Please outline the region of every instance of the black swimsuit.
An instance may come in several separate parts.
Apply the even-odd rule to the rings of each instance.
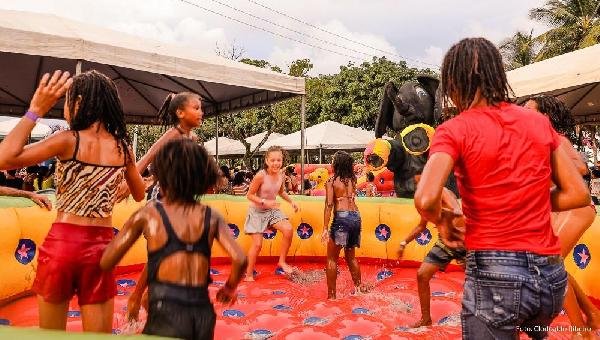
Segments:
[[[203,286],[188,286],[159,281],[157,276],[159,267],[163,259],[176,252],[183,252],[201,254],[210,260],[211,254],[208,235],[210,230],[211,209],[207,206],[204,218],[204,227],[201,237],[195,243],[185,243],[178,238],[166,213],[161,203],[156,200],[156,207],[161,216],[164,227],[168,237],[166,244],[158,250],[148,253],[148,270],[149,314],[143,333],[147,334],[188,339],[213,339],[216,320],[216,315],[208,293],[208,285],[211,281],[209,271],[207,284]]]

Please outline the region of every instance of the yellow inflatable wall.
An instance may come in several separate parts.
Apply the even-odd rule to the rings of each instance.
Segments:
[[[38,250],[55,216],[55,211],[50,212],[37,207],[12,207],[6,200],[0,203],[1,236],[0,241],[0,301],[16,296],[30,289],[35,277]],[[361,245],[357,252],[358,257],[388,260],[395,260],[397,246],[418,222],[419,218],[411,200],[387,198],[358,198],[358,204],[363,223]],[[301,210],[296,214],[288,204],[282,203],[283,211],[287,214],[294,229],[293,241],[288,255],[292,258],[296,257],[325,257],[325,247],[320,241],[320,235],[323,229],[323,197],[296,196],[295,199]],[[565,260],[567,269],[576,279],[587,294],[600,300],[600,286],[596,283],[600,271],[600,253],[600,220],[596,219],[592,227],[583,235],[575,249]],[[243,231],[248,202],[245,198],[220,195],[210,195],[204,198],[204,202],[219,211],[230,224],[231,229],[240,245],[246,250],[250,247],[251,239]],[[426,232],[408,246],[403,260],[421,261],[427,252],[433,245],[437,236],[436,228],[429,226]],[[123,266],[140,264],[146,261],[145,241],[142,236],[119,264]],[[114,212],[113,222],[118,230],[133,212],[144,204],[131,201],[116,205]],[[266,233],[260,256],[279,256],[280,234]],[[212,258],[223,258],[228,256],[215,241]]]

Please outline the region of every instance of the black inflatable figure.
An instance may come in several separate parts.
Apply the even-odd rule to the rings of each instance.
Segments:
[[[398,197],[413,198],[415,190],[415,175],[421,173],[427,160],[427,154],[434,131],[433,127],[441,123],[442,111],[438,92],[439,80],[429,76],[419,76],[417,80],[404,83],[399,89],[391,82],[386,84],[381,102],[375,128],[376,140],[366,150],[365,161],[374,171],[386,167],[394,173],[394,182],[395,192]],[[388,128],[399,133],[399,140],[386,140],[380,138],[386,133]],[[456,193],[456,189],[452,177],[447,186]]]

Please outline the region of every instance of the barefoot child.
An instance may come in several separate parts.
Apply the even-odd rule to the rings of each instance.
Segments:
[[[236,298],[235,292],[246,264],[246,258],[242,250],[233,239],[226,223],[221,215],[207,206],[198,202],[198,196],[203,195],[209,187],[217,182],[217,170],[215,164],[204,148],[187,139],[176,139],[167,143],[156,155],[156,171],[163,195],[163,201],[152,200],[130,217],[123,229],[107,247],[100,264],[107,271],[115,266],[142,233],[147,240],[148,256],[147,272],[149,304],[148,319],[143,332],[147,334],[188,339],[213,339],[216,316],[208,292],[211,251],[213,240],[217,239],[232,258],[232,269],[226,284],[217,292],[216,301],[232,305]]]
[[[324,213],[324,230],[321,236],[322,241],[327,242],[327,264],[326,268],[328,292],[328,299],[336,299],[337,263],[341,249],[344,248],[345,258],[357,291],[366,292],[367,288],[361,284],[361,272],[355,256],[355,248],[360,246],[361,222],[360,214],[355,202],[356,184],[356,178],[353,171],[353,160],[349,154],[343,151],[339,151],[334,154],[332,164],[334,175],[326,183],[326,199]],[[334,215],[330,228],[327,228],[331,217],[332,208]]]
[[[36,274],[32,289],[38,295],[39,321],[40,328],[65,330],[69,303],[73,295],[77,294],[80,307],[84,331],[110,333],[112,329],[114,304],[113,298],[117,292],[113,272],[100,270],[99,263],[102,253],[113,237],[112,211],[117,199],[116,191],[123,179],[137,201],[143,200],[144,188],[142,179],[135,167],[135,161],[126,127],[124,114],[116,87],[111,79],[96,71],[83,72],[70,80],[68,72],[56,71],[52,77],[44,75],[32,99],[30,109],[0,145],[0,169],[12,169],[34,164],[57,156],[56,181],[56,218],[40,249]],[[29,145],[25,145],[37,120],[48,112],[66,91],[64,114],[70,127],[69,131],[58,132],[40,142]]]
[[[462,243],[463,235],[460,235],[458,247],[451,247],[446,244],[451,242],[445,241],[441,235],[426,256],[420,266],[417,273],[418,288],[418,292],[421,309],[421,319],[409,327],[416,328],[423,326],[430,326],[432,322],[430,310],[430,287],[429,283],[434,274],[439,270],[444,271],[447,266],[452,260],[456,260],[459,264],[464,265],[464,261],[466,252]],[[400,245],[398,252],[398,257],[402,258],[403,253],[408,243],[417,238],[425,229],[427,225],[427,221],[422,216],[419,223]],[[455,195],[449,190],[443,187],[442,202],[444,208],[448,207],[454,211],[460,212],[460,206]],[[464,232],[464,218],[461,216],[454,219],[453,224],[455,229]],[[421,175],[415,175],[415,182],[418,184]]]
[[[275,200],[278,195],[291,204],[295,212],[298,212],[298,207],[291,199],[285,191],[284,182],[284,175],[282,171],[282,167],[284,160],[284,150],[278,146],[270,146],[265,155],[265,160],[264,169],[258,172],[251,182],[247,197],[251,201],[248,212],[244,228],[246,234],[250,234],[252,238],[252,245],[248,254],[248,264],[245,281],[254,281],[253,272],[257,256],[261,249],[263,237],[263,233],[269,226],[276,229],[283,233],[283,239],[281,243],[281,251],[278,264],[285,273],[289,274],[293,272],[294,268],[287,264],[286,259],[287,253],[291,244],[292,236],[292,228],[288,219],[279,208],[280,203]]]

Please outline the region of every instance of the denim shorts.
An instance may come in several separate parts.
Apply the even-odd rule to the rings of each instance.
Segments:
[[[567,276],[561,257],[557,255],[548,256],[525,252],[499,251],[469,251],[466,258],[466,273],[461,314],[463,339],[517,339],[521,330],[534,339],[544,339],[547,335],[547,327],[562,309],[567,283]]]
[[[443,272],[452,260],[456,260],[458,264],[464,264],[466,252],[464,248],[457,249],[451,248],[442,243],[442,241],[438,239],[435,244],[428,253],[423,261],[437,266]]]
[[[330,237],[336,245],[345,247],[346,248],[360,247],[361,225],[361,219],[358,211],[336,211],[330,229]]]

